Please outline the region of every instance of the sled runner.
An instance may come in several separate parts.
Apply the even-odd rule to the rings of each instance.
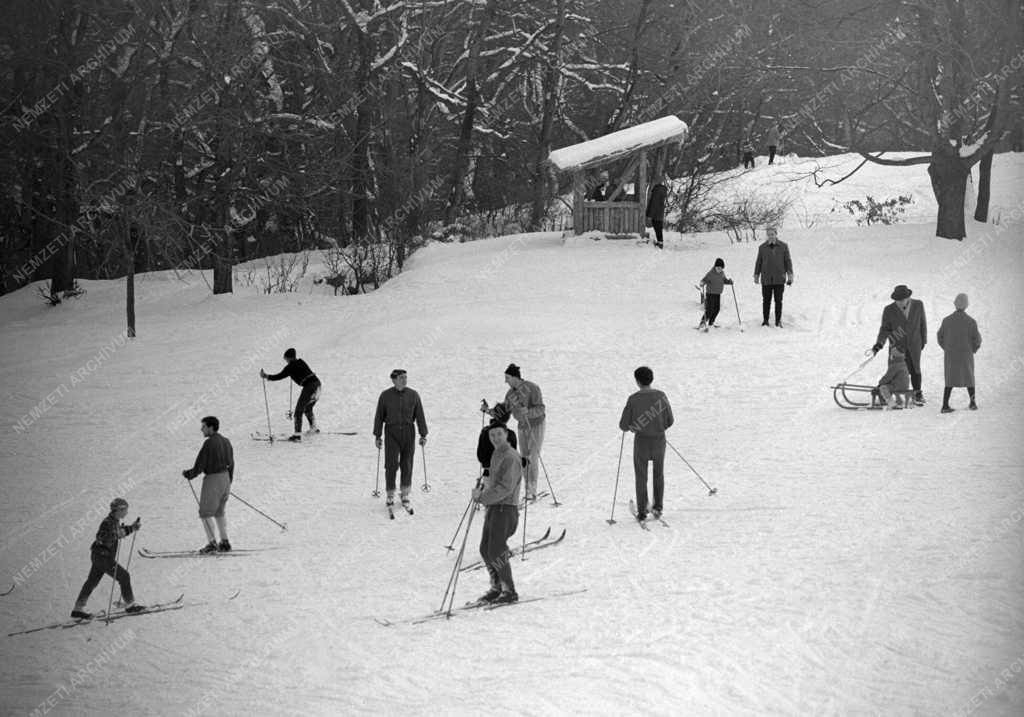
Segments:
[[[836,404],[843,409],[854,410],[881,410],[887,407],[879,394],[876,386],[854,384],[840,382],[830,387],[833,391],[833,397]],[[912,408],[914,405],[912,389],[905,391],[894,391],[893,395],[897,397],[897,406],[901,408]],[[867,399],[866,403],[863,399]]]

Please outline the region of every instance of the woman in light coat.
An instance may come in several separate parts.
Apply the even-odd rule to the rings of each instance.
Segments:
[[[976,410],[975,391],[974,356],[981,344],[981,337],[975,320],[966,313],[968,298],[966,294],[960,293],[954,300],[955,311],[944,318],[937,334],[937,342],[944,352],[944,363],[945,385],[941,413],[948,413],[954,410],[948,404],[953,387],[966,387],[970,398],[969,409]]]

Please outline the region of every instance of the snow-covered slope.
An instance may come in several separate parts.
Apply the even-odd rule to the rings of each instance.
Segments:
[[[1022,433],[1024,338],[1018,313],[1024,280],[1020,225],[971,225],[965,243],[935,239],[931,216],[925,223],[873,228],[783,229],[796,263],[781,330],[759,327],[760,294],[751,277],[756,246],[730,244],[722,235],[669,236],[669,249],[532,234],[427,248],[413,257],[406,272],[371,295],[339,298],[319,294],[211,296],[201,280],[186,285],[161,274],[139,278],[139,338],[123,340],[122,282],[89,282],[86,297],[47,309],[28,289],[0,298],[0,450],[4,498],[0,510],[0,578],[19,583],[0,603],[4,633],[65,617],[88,570],[90,542],[111,498],[123,494],[144,523],[135,547],[191,548],[203,542],[192,495],[180,474],[200,447],[199,417],[215,413],[236,449],[238,495],[289,526],[285,533],[240,503],[228,506],[235,547],[267,547],[258,555],[198,561],[132,559],[130,569],[141,602],[187,594],[184,610],[2,639],[0,706],[4,713],[95,714],[632,713],[738,715],[785,714],[1019,714],[1024,707],[1024,614]],[[373,617],[401,621],[438,607],[454,558],[446,550],[475,480],[479,401],[503,396],[502,371],[511,360],[543,388],[549,417],[543,458],[561,506],[537,505],[520,522],[530,537],[567,529],[565,542],[512,566],[522,598],[587,587],[581,594],[421,625],[381,627]],[[927,407],[905,412],[850,413],[834,406],[827,386],[853,371],[874,339],[881,310],[896,283],[906,283],[926,304],[931,340],[922,357]],[[613,527],[608,524],[620,445],[618,418],[638,364],[650,365],[677,414],[668,439],[718,492],[713,498],[673,453],[667,459],[666,526],[643,532],[629,520],[626,502],[632,494],[631,443],[626,440]],[[381,501],[371,498],[378,456],[369,431],[376,397],[393,367],[405,367],[424,401],[431,436],[425,451],[429,494],[418,453],[414,477],[416,514],[387,521]],[[358,437],[322,436],[301,445],[254,443],[247,434],[267,427],[260,367],[277,370],[286,347],[295,346],[325,382],[318,414],[325,429],[360,431]],[[939,415],[943,360],[933,335],[960,290],[968,293],[984,339],[977,361],[979,411]],[[698,333],[697,282],[719,255],[734,279],[744,333],[727,293],[718,331]],[[1022,164],[1018,156],[996,158],[996,204],[1020,207]],[[287,386],[267,386],[274,430],[286,431]],[[457,603],[474,598],[486,588],[482,573],[467,573],[459,581]],[[878,358],[854,378],[873,383],[885,370]],[[89,607],[105,607],[110,583],[105,578]],[[474,559],[482,516],[474,521],[467,548]]]

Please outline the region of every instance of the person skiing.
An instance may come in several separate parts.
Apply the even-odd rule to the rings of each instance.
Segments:
[[[488,475],[489,466],[494,450],[494,446],[490,439],[489,434],[492,427],[500,426],[506,428],[508,442],[514,450],[518,447],[515,433],[507,428],[507,422],[510,416],[500,404],[495,409],[494,417],[481,431],[478,439],[477,456],[482,468],[482,475]],[[486,400],[481,410],[486,412]]]
[[[769,316],[773,296],[775,303],[775,326],[781,328],[782,302],[785,286],[791,286],[793,282],[793,268],[788,245],[778,239],[777,227],[769,226],[766,231],[767,239],[759,247],[754,270],[754,284],[760,283],[762,288],[762,307],[763,321],[762,326],[768,326]]]
[[[658,248],[663,248],[663,228],[664,224],[665,208],[668,190],[664,183],[662,175],[657,175],[654,180],[646,210],[646,216],[654,230],[655,236],[655,246]]]
[[[910,380],[904,354],[898,347],[892,346],[889,355],[888,370],[879,381],[877,388],[878,395],[886,405],[886,409],[896,409],[903,408],[902,402],[893,393],[910,390]]]
[[[704,277],[699,285],[702,289],[702,293],[704,297],[705,311],[701,321],[700,327],[706,332],[710,326],[715,326],[715,320],[720,310],[720,301],[725,285],[732,285],[733,281],[725,276],[724,271],[725,264],[723,258],[716,258],[714,265]]]
[[[521,453],[526,462],[526,498],[531,501],[536,499],[539,470],[540,454],[545,434],[545,423],[546,413],[540,388],[535,383],[522,379],[520,367],[511,362],[506,369],[504,378],[509,387],[503,402],[496,404],[494,408],[484,410],[494,417],[499,405],[506,411],[510,411],[517,421],[518,444],[523,449]]]
[[[512,577],[510,554],[507,544],[508,538],[515,534],[518,526],[519,489],[522,476],[521,455],[508,443],[508,430],[499,423],[489,428],[489,437],[494,447],[488,470],[481,483],[472,492],[472,499],[487,507],[480,545],[480,553],[490,575],[490,589],[478,601],[489,603],[512,603],[519,600]]]
[[[937,342],[944,352],[944,376],[945,382],[941,412],[948,413],[955,410],[948,405],[953,387],[966,387],[970,398],[969,410],[977,410],[975,396],[974,355],[980,348],[982,340],[975,320],[966,313],[968,298],[966,294],[960,292],[954,300],[955,311],[944,318],[937,334]]]
[[[197,552],[202,554],[231,551],[232,547],[228,537],[225,510],[233,480],[234,463],[233,458],[233,449],[230,441],[219,433],[219,420],[213,416],[205,416],[201,422],[201,430],[205,440],[196,458],[193,468],[182,470],[183,477],[190,481],[202,473],[204,477],[199,502],[199,515],[207,537],[207,544]],[[216,541],[215,524],[220,536],[220,543]]]
[[[890,296],[894,301],[883,309],[880,327],[875,344],[868,350],[875,354],[888,342],[892,346],[898,346],[905,355],[907,366],[914,392],[914,403],[921,407],[925,402],[922,390],[921,363],[921,354],[927,342],[927,326],[923,302],[911,298],[913,292],[905,285],[897,285]]]
[[[664,461],[666,445],[665,430],[673,425],[674,418],[668,398],[663,392],[652,388],[654,373],[648,366],[640,366],[634,372],[634,377],[639,390],[629,397],[621,415],[619,426],[622,431],[634,432],[633,459],[634,463],[637,517],[641,521],[646,520],[648,502],[647,481],[647,464],[653,461],[653,501],[650,512],[657,518],[661,517],[663,509],[664,481]]]
[[[320,396],[322,384],[304,360],[297,358],[295,348],[288,348],[284,354],[284,358],[287,362],[286,366],[277,374],[269,375],[261,368],[260,377],[270,381],[275,381],[290,378],[302,388],[294,408],[294,433],[287,440],[294,442],[301,442],[303,414],[307,418],[309,426],[309,433],[319,433],[319,429],[316,424],[313,409]]]
[[[374,418],[373,433],[378,451],[383,445],[385,452],[386,504],[391,507],[394,503],[396,472],[401,469],[400,495],[402,506],[410,507],[410,494],[412,479],[412,469],[415,450],[415,430],[419,430],[419,445],[425,446],[428,431],[419,394],[407,386],[407,372],[403,369],[394,369],[390,374],[393,386],[380,393]]]
[[[126,612],[133,613],[145,610],[144,606],[135,603],[130,574],[116,560],[118,541],[128,535],[141,529],[141,519],[137,518],[132,524],[126,525],[121,522],[126,516],[129,505],[125,499],[118,497],[111,501],[109,514],[101,523],[91,547],[91,569],[81,589],[71,613],[71,618],[82,619],[89,619],[94,616],[85,610],[89,597],[104,575],[109,575],[118,582]]]

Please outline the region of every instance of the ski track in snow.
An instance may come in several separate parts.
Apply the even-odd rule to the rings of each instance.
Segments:
[[[29,713],[54,696],[53,714],[107,714],[132,709],[161,714],[546,713],[763,715],[958,714],[989,687],[976,714],[1015,715],[1024,710],[1024,673],[996,689],[994,680],[1024,654],[1022,403],[1024,256],[1016,226],[985,246],[934,239],[932,222],[894,227],[785,228],[797,280],[785,293],[784,330],[759,326],[760,292],[751,279],[756,245],[731,245],[719,235],[667,236],[670,249],[533,234],[457,245],[432,245],[410,258],[407,272],[369,296],[337,298],[323,294],[213,297],[194,274],[188,285],[161,274],[139,278],[139,338],[114,350],[72,388],[71,377],[123,329],[123,282],[86,282],[88,296],[47,310],[29,288],[0,299],[4,501],[0,514],[0,579],[18,580],[16,591],[0,600],[0,619],[7,632],[64,617],[88,571],[90,542],[112,496],[122,492],[143,521],[136,548],[197,548],[204,542],[192,495],[180,475],[200,447],[199,417],[216,414],[237,452],[235,491],[289,527],[285,533],[234,500],[228,511],[235,546],[284,548],[232,559],[131,560],[136,597],[153,603],[180,594],[203,605],[137,619],[3,638],[0,709]],[[404,621],[438,608],[455,556],[445,550],[475,482],[479,400],[503,398],[502,370],[512,360],[542,388],[549,415],[543,457],[561,507],[544,500],[526,514],[527,537],[569,529],[564,543],[512,564],[522,598],[587,587],[586,593],[416,625],[378,626],[373,617]],[[876,337],[878,317],[894,284],[906,282],[925,303],[930,333],[922,364],[927,407],[903,412],[844,412],[833,405],[828,385],[852,372]],[[620,442],[617,421],[638,364],[651,365],[676,414],[668,438],[719,493],[713,498],[670,449],[666,457],[665,525],[633,526],[626,503],[633,494],[631,439],[625,440],[614,526],[607,525]],[[393,367],[407,368],[431,424],[426,456],[432,492],[423,494],[422,452],[417,450],[413,479],[415,515],[388,520],[381,499],[371,499],[377,458],[370,429],[375,401]],[[295,345],[325,382],[318,417],[326,430],[359,430],[358,436],[316,436],[299,445],[250,441],[248,432],[268,429],[259,369],[279,370],[283,348]],[[940,415],[943,358],[934,334],[958,291],[968,292],[984,341],[976,359],[980,411]],[[732,293],[724,294],[719,331],[694,332],[700,312],[693,287],[718,255],[735,281],[745,332],[738,333]],[[287,386],[267,383],[273,431],[286,434]],[[469,572],[459,578],[456,605],[486,590],[485,573]],[[62,383],[67,390],[23,431],[13,426]],[[1020,183],[994,181],[997,203],[1020,202]],[[850,380],[874,384],[886,368],[880,356]],[[467,562],[476,559],[483,514],[478,513],[465,549]],[[94,592],[89,608],[106,607],[108,579]],[[1019,166],[998,156],[997,171],[1021,174]],[[951,275],[942,272],[960,258],[970,261]],[[952,404],[965,409],[965,391],[957,389]]]

